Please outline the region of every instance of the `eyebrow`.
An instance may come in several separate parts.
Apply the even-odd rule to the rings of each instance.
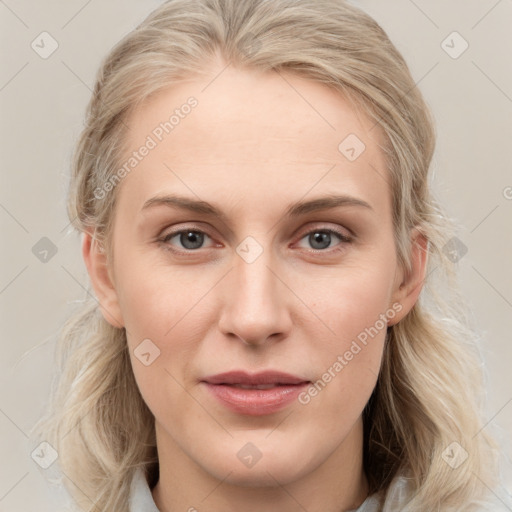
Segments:
[[[344,206],[359,206],[374,211],[373,207],[364,200],[354,197],[346,195],[331,195],[307,201],[300,201],[289,206],[285,213],[285,217],[297,217],[309,213]],[[200,214],[215,216],[224,221],[227,221],[225,214],[219,209],[206,201],[191,199],[183,196],[171,195],[158,196],[148,199],[144,204],[141,211],[157,206],[161,206],[176,207]]]

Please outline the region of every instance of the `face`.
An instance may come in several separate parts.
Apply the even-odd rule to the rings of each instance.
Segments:
[[[138,151],[137,162],[117,186],[118,197],[113,234],[113,255],[109,270],[112,291],[95,286],[105,308],[126,328],[134,375],[143,397],[155,417],[160,456],[181,456],[213,477],[245,485],[263,485],[274,478],[284,484],[314,471],[354,439],[360,440],[362,411],[374,388],[379,371],[387,326],[400,321],[415,301],[404,293],[393,240],[391,194],[380,132],[340,94],[320,84],[290,75],[227,68],[212,82],[220,67],[208,78],[194,79],[161,92],[147,101],[128,118],[130,148],[125,163]],[[234,376],[212,384],[211,376],[236,370],[252,376],[265,371],[283,372],[297,379],[284,387],[284,377],[270,376],[265,390]],[[175,112],[172,129],[164,123]]]

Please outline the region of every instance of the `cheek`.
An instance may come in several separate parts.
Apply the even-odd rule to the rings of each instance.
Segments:
[[[314,312],[330,329],[320,325],[318,321],[312,319],[309,328],[309,338],[318,339],[318,332],[325,333],[315,346],[314,365],[318,371],[316,380],[303,396],[301,402],[315,410],[314,416],[327,420],[337,419],[329,425],[349,424],[357,419],[368,400],[375,386],[380,367],[387,330],[387,320],[394,317],[395,311],[389,302],[390,298],[391,282],[390,278],[393,274],[386,265],[376,263],[372,266],[339,270],[331,277],[329,290],[315,281],[310,282],[310,290],[313,296],[312,303]]]
[[[191,273],[190,268],[171,268],[160,261],[156,263],[150,258],[141,257],[130,261],[120,258],[118,262],[118,270],[119,281],[118,294],[119,302],[127,330],[131,334],[133,339],[151,337],[163,341],[171,337],[175,337],[174,331],[200,310],[202,305],[201,298],[208,289],[208,275],[201,276],[201,272]]]
[[[359,337],[364,341],[365,333],[369,329],[376,326],[377,330],[385,332],[388,323],[382,320],[392,308],[390,303],[392,286],[391,277],[393,273],[391,269],[383,264],[374,263],[364,267],[336,269],[329,277],[320,281],[316,279],[308,279],[303,284],[307,287],[313,310],[316,316],[318,326],[322,328],[322,332],[330,335],[325,337],[330,341],[323,346],[329,351],[337,352],[349,346],[351,341]],[[312,315],[311,324],[315,324],[315,319]],[[324,324],[322,327],[319,320]]]
[[[117,291],[119,303],[125,324],[132,366],[139,388],[150,408],[163,396],[176,396],[179,386],[172,376],[181,381],[180,375],[176,374],[175,367],[187,373],[194,358],[193,351],[197,349],[197,340],[203,337],[200,329],[207,323],[204,319],[205,305],[200,299],[205,292],[203,281],[191,279],[190,272],[186,274],[177,270],[170,271],[169,267],[152,264],[142,258],[138,260],[120,257],[116,262]],[[198,322],[198,315],[202,315],[203,320]]]
[[[309,409],[308,415],[325,426],[325,435],[338,436],[340,428],[347,428],[357,421],[369,399],[377,382],[387,330],[387,321],[379,316],[387,310],[383,306],[385,301],[376,299],[375,295],[360,292],[351,296],[351,300],[341,299],[338,308],[331,311],[335,321],[330,323],[336,335],[325,337],[315,348],[314,359],[317,372],[316,379],[299,398],[299,402]]]
[[[168,269],[144,268],[133,272],[122,288],[121,308],[125,322],[133,372],[140,391],[146,403],[154,415],[159,419],[167,417],[170,409],[180,411],[187,409],[187,393],[183,393],[183,389],[189,386],[189,382],[185,382],[183,376],[195,375],[193,366],[198,348],[198,340],[204,339],[204,333],[200,330],[208,323],[204,317],[204,304],[197,301],[205,293],[199,282],[190,283],[190,275],[186,281],[187,286],[177,271],[171,275]],[[181,424],[181,417],[178,413],[173,420],[177,425]],[[199,321],[200,314],[203,320]]]

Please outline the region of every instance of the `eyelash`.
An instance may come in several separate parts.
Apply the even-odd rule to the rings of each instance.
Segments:
[[[299,240],[300,241],[312,234],[320,232],[334,235],[340,239],[340,244],[339,244],[333,248],[321,249],[311,249],[305,251],[316,254],[325,253],[329,253],[331,254],[343,250],[343,245],[352,243],[353,238],[346,235],[341,232],[331,228],[315,228],[303,234]],[[169,241],[176,236],[185,233],[192,232],[206,235],[211,239],[213,238],[203,230],[193,227],[178,230],[168,233],[157,241],[164,244],[165,249],[173,252],[179,255],[189,255],[202,249],[202,247],[198,249],[178,249],[170,245]]]

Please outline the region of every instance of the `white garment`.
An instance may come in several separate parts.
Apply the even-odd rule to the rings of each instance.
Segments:
[[[378,495],[369,496],[358,509],[350,512],[396,512],[402,509],[398,508],[405,503],[408,493],[408,479],[402,476],[397,476],[391,483],[387,493],[384,505],[381,504],[381,500]],[[160,512],[155,504],[148,484],[146,480],[142,469],[138,468],[132,481],[129,507],[129,512]],[[505,505],[503,501],[492,495],[487,503],[482,503],[481,512],[510,512],[512,509]]]
[[[142,469],[138,467],[131,484],[131,489],[129,503],[129,512],[159,512],[159,511],[155,504],[148,484]]]

